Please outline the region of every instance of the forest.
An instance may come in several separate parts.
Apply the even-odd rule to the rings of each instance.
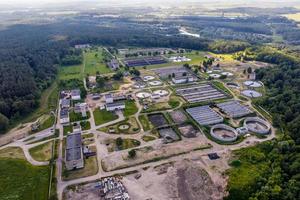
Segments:
[[[283,200],[292,200],[299,199],[300,195],[300,119],[300,63],[298,58],[293,57],[273,48],[256,48],[255,51],[248,51],[252,59],[277,64],[274,66],[257,70],[257,78],[263,82],[267,89],[267,95],[262,99],[254,103],[262,106],[272,113],[273,124],[278,130],[278,138],[272,141],[264,143],[252,148],[238,151],[239,159],[232,162],[232,166],[239,166],[229,172],[230,176],[229,187],[229,195],[227,199],[241,200],[245,199],[254,200],[266,199]],[[245,178],[237,175],[247,171],[248,174]],[[250,59],[248,55],[247,59]]]

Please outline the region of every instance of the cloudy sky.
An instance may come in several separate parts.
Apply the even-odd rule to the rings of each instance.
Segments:
[[[98,3],[96,4],[106,3],[121,4],[134,3],[138,2],[139,3],[143,2],[148,3],[153,3],[157,5],[165,3],[169,3],[173,4],[178,3],[183,4],[187,2],[205,2],[210,3],[214,2],[227,3],[237,3],[239,4],[244,3],[250,5],[250,4],[257,5],[254,3],[263,1],[264,2],[272,2],[272,3],[276,2],[281,3],[286,2],[287,4],[293,2],[298,2],[298,4],[300,0],[0,0],[0,5],[24,6],[38,6],[47,4],[51,3],[52,4],[57,4],[68,3],[81,2]]]

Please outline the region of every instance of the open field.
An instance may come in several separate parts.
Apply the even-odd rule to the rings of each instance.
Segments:
[[[149,122],[147,115],[140,115],[139,117],[139,121],[140,121],[143,127],[144,131],[147,131],[151,129],[152,127],[150,123]]]
[[[52,151],[53,141],[52,141],[32,148],[29,151],[30,153],[33,158],[34,159],[38,161],[48,161],[50,160],[52,155]]]
[[[97,71],[101,74],[111,73],[112,72],[110,68],[107,67],[105,62],[103,60],[103,56],[102,54],[103,50],[104,49],[100,48],[97,50],[92,50],[84,54],[85,69],[84,72],[86,74],[92,75],[96,75]]]
[[[125,107],[124,114],[125,117],[133,115],[138,111],[138,109],[135,103],[135,101],[131,101],[127,100],[125,103]]]
[[[59,71],[58,76],[59,80],[64,80],[75,79],[79,79],[83,78],[82,73],[82,65],[75,65],[71,66],[61,66],[59,69]]]
[[[24,155],[24,153],[22,149],[18,147],[7,147],[7,148],[0,150],[0,158],[4,158],[19,159],[24,159],[24,160],[26,159]]]
[[[114,114],[114,113],[104,110],[96,109],[93,113],[95,121],[96,126],[97,125],[100,125],[108,122],[117,119],[117,115]]]
[[[36,200],[46,200],[48,196],[48,187],[49,181],[50,171],[48,166],[43,167],[39,167],[33,166],[24,160],[16,159],[0,158],[0,199],[15,199],[21,200],[25,199]]]

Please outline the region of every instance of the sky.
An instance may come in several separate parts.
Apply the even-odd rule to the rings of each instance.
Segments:
[[[267,2],[280,2],[280,3],[284,2],[288,3],[289,2],[299,2],[300,0],[0,0],[0,5],[6,5],[18,7],[19,6],[23,6],[32,7],[44,5],[51,4],[57,5],[67,3],[81,2],[85,2],[101,4],[113,2],[113,4],[128,4],[138,2],[154,3],[154,5],[157,5],[170,2],[175,3],[175,2],[183,4],[187,2],[218,2],[225,3],[229,2],[234,3],[251,3],[258,2],[262,1]]]

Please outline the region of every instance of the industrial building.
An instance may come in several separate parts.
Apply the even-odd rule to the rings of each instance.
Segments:
[[[68,170],[79,169],[84,167],[84,163],[82,147],[82,143],[81,132],[76,133],[70,134],[69,134],[66,139],[65,161],[66,169]]]

